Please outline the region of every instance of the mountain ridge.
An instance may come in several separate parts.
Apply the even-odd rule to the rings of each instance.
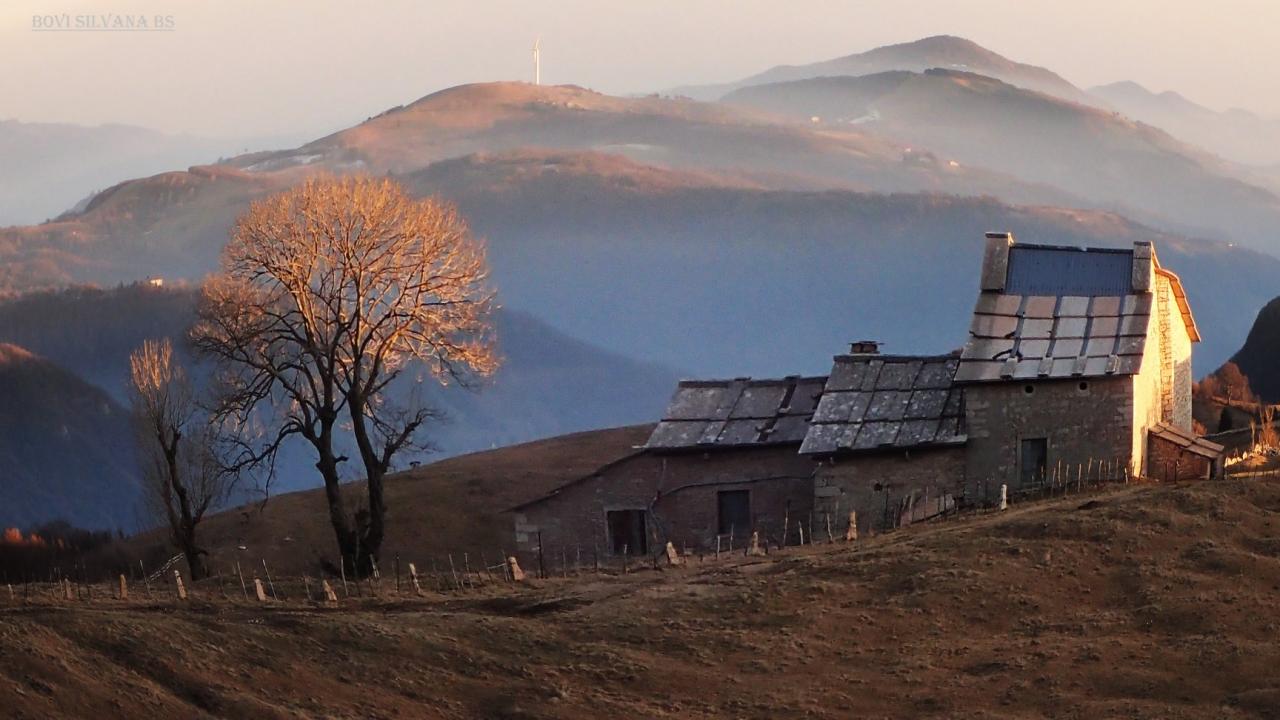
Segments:
[[[1097,100],[1047,68],[1016,62],[965,38],[948,35],[935,35],[911,41],[882,46],[865,51],[827,60],[800,65],[780,65],[735,82],[706,86],[688,86],[677,88],[670,92],[704,100],[718,100],[730,92],[749,86],[828,76],[860,76],[895,70],[919,72],[933,68],[960,68],[999,79],[1010,84],[1086,104],[1100,104]]]

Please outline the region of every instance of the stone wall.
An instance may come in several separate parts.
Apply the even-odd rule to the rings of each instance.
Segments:
[[[966,455],[964,446],[951,447],[837,457],[823,462],[817,470],[814,481],[815,527],[825,527],[826,517],[830,517],[836,533],[842,537],[848,524],[848,512],[857,511],[858,531],[864,533],[895,527],[899,524],[898,510],[903,500],[914,493],[919,503],[935,507],[938,500],[958,495],[964,491],[965,459]]]
[[[1150,473],[1145,461],[1150,456],[1147,449],[1148,429],[1156,423],[1164,423],[1188,432],[1192,431],[1191,393],[1193,378],[1191,338],[1170,289],[1172,280],[1162,275],[1156,275],[1157,289],[1164,287],[1168,302],[1159,302],[1161,292],[1156,292],[1147,333],[1148,340],[1139,373],[1133,377],[1135,422],[1132,429],[1132,451],[1135,462],[1142,461],[1140,466],[1134,468],[1134,472],[1145,475]],[[1173,362],[1172,387],[1167,389],[1173,396],[1173,412],[1165,417],[1161,400],[1162,394],[1167,391],[1162,373],[1160,353],[1161,342],[1168,342]],[[1160,334],[1160,314],[1165,314],[1170,332],[1167,338]]]
[[[714,551],[719,517],[718,491],[748,490],[753,527],[735,528],[735,548],[747,541],[753,529],[761,531],[762,539],[780,540],[784,518],[809,517],[812,510],[814,461],[798,454],[797,444],[764,447],[661,454],[648,452],[629,457],[514,512],[516,549],[522,560],[531,561],[536,555],[539,531],[546,556],[559,558],[561,547],[572,557],[580,546],[584,558],[609,557],[610,549],[606,515],[611,510],[645,510],[650,555],[672,541],[681,550]]]
[[[1210,479],[1214,470],[1214,462],[1207,458],[1187,451],[1174,443],[1153,436],[1149,441],[1149,455],[1147,465],[1147,475],[1164,481],[1202,479]]]
[[[1047,440],[1047,472],[1051,477],[1058,467],[1070,467],[1074,476],[1076,466],[1092,461],[1133,463],[1134,384],[1131,376],[975,384],[967,387],[965,396],[968,437],[966,472],[967,497],[991,502],[998,496],[1000,484],[1007,484],[1011,492],[1020,489],[1021,440],[1043,438]]]

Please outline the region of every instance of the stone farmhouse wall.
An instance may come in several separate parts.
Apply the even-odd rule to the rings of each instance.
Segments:
[[[540,531],[545,555],[558,557],[562,547],[573,557],[580,547],[584,559],[612,557],[607,518],[608,511],[636,510],[645,512],[649,555],[661,550],[669,540],[680,550],[714,551],[719,528],[718,492],[742,490],[748,491],[752,527],[734,528],[734,547],[741,547],[757,529],[763,540],[780,541],[784,519],[808,518],[813,509],[813,460],[798,454],[795,443],[752,448],[670,453],[642,452],[608,466],[589,477],[563,487],[551,496],[514,510],[517,552],[523,562],[535,559]],[[722,546],[728,547],[728,537],[723,537]]]
[[[1014,382],[971,385],[966,388],[966,417],[968,436],[966,472],[967,496],[992,502],[998,496],[1000,484],[1007,484],[1011,492],[1020,489],[1021,446],[1024,439],[1043,438],[1047,440],[1046,470],[1051,475],[1059,465],[1072,467],[1099,461],[1133,463],[1134,454],[1134,387],[1132,377],[1080,378],[1020,383]]]
[[[910,450],[912,451],[838,457],[822,462],[814,476],[814,489],[815,526],[825,532],[825,519],[830,516],[835,534],[842,536],[847,528],[849,512],[856,511],[859,534],[896,527],[899,523],[899,509],[905,499],[914,494],[922,506],[940,507],[937,502],[949,496],[953,498],[964,491],[965,464],[966,452],[963,446]],[[922,518],[934,513],[927,512],[917,515]]]

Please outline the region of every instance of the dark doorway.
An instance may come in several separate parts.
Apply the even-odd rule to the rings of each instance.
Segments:
[[[642,510],[614,510],[606,512],[611,552],[615,555],[648,555],[646,512]]]
[[[1041,438],[1034,439],[1022,439],[1021,447],[1020,485],[1025,486],[1043,485],[1046,479],[1047,455],[1047,439]]]
[[[718,491],[718,532],[722,535],[731,534],[739,535],[751,531],[750,495],[748,490]]]

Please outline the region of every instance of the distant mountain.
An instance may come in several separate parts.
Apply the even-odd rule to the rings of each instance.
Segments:
[[[1248,379],[1251,389],[1264,401],[1270,403],[1280,402],[1280,296],[1266,304],[1258,313],[1243,345],[1231,358]]]
[[[1260,116],[1247,110],[1237,109],[1218,112],[1195,103],[1174,91],[1155,93],[1134,82],[1126,81],[1090,88],[1088,92],[1123,113],[1135,119],[1158,127],[1181,139],[1199,146],[1229,160],[1251,166],[1280,164],[1280,120]]]
[[[660,365],[631,360],[572,338],[523,313],[501,309],[496,316],[499,350],[506,361],[495,377],[477,392],[429,386],[425,395],[447,418],[428,432],[440,455],[453,455],[582,430],[656,420],[678,378],[676,372]],[[0,303],[0,342],[20,341],[64,367],[75,368],[99,382],[118,402],[127,403],[128,354],[148,338],[170,337],[181,350],[194,310],[198,290],[193,287],[170,289],[138,285],[106,290],[86,288],[31,294]],[[301,452],[292,453],[282,472],[281,488],[307,487],[313,481],[312,461]],[[1,421],[18,422],[15,405]],[[0,379],[0,397],[8,388]],[[108,402],[105,392],[92,388]]]
[[[931,151],[947,162],[978,165],[1034,182],[1060,188],[1098,208],[1119,210],[1138,219],[1185,232],[1232,240],[1273,252],[1280,251],[1275,232],[1280,223],[1280,196],[1239,179],[1233,166],[1150,125],[1135,123],[1120,115],[1012,86],[994,78],[951,70],[931,70],[921,73],[898,71],[858,77],[829,77],[749,87],[727,95],[724,102],[807,121],[816,116],[828,127],[852,126]]]
[[[0,527],[28,527],[59,518],[89,529],[135,529],[139,519],[139,488],[128,412],[101,390],[43,358],[15,345],[0,344]]]
[[[1098,105],[1098,101],[1048,69],[1013,61],[964,38],[940,35],[909,42],[880,47],[861,53],[799,66],[778,66],[739,81],[726,84],[675,88],[671,92],[701,100],[717,100],[735,90],[749,86],[831,76],[861,76],[893,71],[921,72],[933,68],[951,69],[971,72],[999,79],[1009,84],[1081,103]]]
[[[126,403],[130,353],[148,339],[171,338],[184,361],[190,362],[183,339],[194,315],[198,292],[193,286],[156,287],[141,283],[109,289],[76,287],[58,291],[44,291],[0,301],[0,341],[19,345],[49,359],[88,382],[108,392],[117,402]]]
[[[1183,277],[1205,338],[1196,355],[1197,366],[1208,370],[1223,361],[1244,338],[1252,312],[1280,290],[1280,260],[1244,250],[1163,233],[1106,212],[1012,206],[993,199],[917,194],[880,195],[841,191],[797,192],[695,184],[689,175],[643,166],[617,157],[545,152],[464,158],[443,162],[401,179],[418,194],[439,194],[457,202],[489,245],[495,280],[507,304],[550,319],[568,332],[627,355],[714,375],[826,372],[830,356],[859,336],[884,340],[889,351],[945,352],[964,343],[976,288],[983,229],[1013,230],[1024,241],[1082,245],[1125,245],[1139,239],[1156,241],[1161,260]]]
[[[55,217],[85,203],[91,195],[124,180],[211,162],[221,157],[231,157],[282,139],[220,139],[168,134],[145,128],[125,125],[85,126],[55,123],[27,123],[14,120],[0,120],[0,188],[0,226],[38,223]]]
[[[251,200],[319,171],[409,174],[436,162],[479,152],[488,154],[538,148],[618,153],[641,162],[722,178],[718,181],[780,189],[833,188],[895,192],[919,191],[998,196],[1013,202],[1071,205],[1076,199],[1064,192],[972,166],[931,165],[903,155],[901,145],[853,128],[810,127],[781,122],[750,111],[711,104],[648,98],[617,98],[569,86],[537,86],[521,83],[491,83],[450,88],[294,150],[241,156],[229,162],[120,183],[95,197],[82,213],[40,226],[0,229],[0,290],[26,290],[80,282],[127,283],[149,274],[196,278],[212,270],[234,218]]]

